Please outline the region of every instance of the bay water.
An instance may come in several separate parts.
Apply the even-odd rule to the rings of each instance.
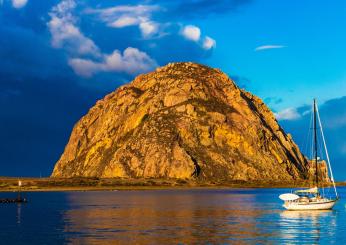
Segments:
[[[339,187],[341,199],[332,211],[285,211],[279,198],[279,194],[292,191],[290,189],[270,188],[248,189],[198,189],[110,191],[66,192],[31,192],[22,194],[28,198],[29,202],[25,204],[0,204],[0,244],[136,244],[346,244],[346,187]],[[17,193],[0,193],[1,198],[15,197]]]

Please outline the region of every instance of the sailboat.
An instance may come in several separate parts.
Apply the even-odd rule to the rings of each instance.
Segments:
[[[313,152],[314,156],[313,160],[315,165],[315,179],[314,184],[316,185],[312,188],[297,190],[292,193],[288,193],[282,194],[278,197],[284,201],[283,207],[288,210],[329,210],[333,208],[336,203],[339,199],[334,179],[329,156],[322,127],[321,119],[320,118],[317,103],[315,98],[313,104]],[[335,195],[333,197],[325,195],[324,189],[319,187],[319,179],[318,170],[320,157],[319,159],[318,154],[318,136],[317,131],[319,125],[322,138],[326,159],[328,166],[330,177]]]

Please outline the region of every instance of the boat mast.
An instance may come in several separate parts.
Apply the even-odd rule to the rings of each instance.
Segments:
[[[316,99],[314,99],[314,106],[313,104],[314,110],[314,122],[313,120],[314,128],[314,153],[315,165],[316,181],[316,185],[318,188],[318,158],[317,154],[318,150],[317,139],[317,126],[316,105]]]
[[[316,102],[316,112],[319,125],[320,128],[325,151],[326,152],[326,156],[329,169],[331,179],[334,189],[337,200],[338,198],[338,194],[336,188],[332,170],[330,160],[328,151],[325,138],[324,135],[323,129],[320,117],[318,107]]]

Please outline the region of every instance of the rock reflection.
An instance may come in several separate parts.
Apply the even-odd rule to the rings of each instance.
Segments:
[[[69,194],[70,209],[64,213],[65,233],[69,242],[73,244],[160,244],[167,243],[174,244],[181,243],[185,244],[216,243],[229,243],[233,240],[245,240],[254,239],[260,241],[271,235],[271,231],[263,230],[259,223],[265,211],[260,206],[256,206],[255,197],[251,194],[238,194],[225,191],[182,191],[131,191],[107,192],[73,193]]]
[[[257,244],[278,243],[282,244],[303,243],[311,244],[335,241],[337,223],[335,211],[281,211],[280,206],[280,200],[272,201],[277,194],[261,190],[243,190],[239,191],[233,190],[185,190],[98,192],[68,193],[69,208],[63,213],[64,221],[64,233],[66,240],[72,244],[186,244],[210,244],[249,243]]]

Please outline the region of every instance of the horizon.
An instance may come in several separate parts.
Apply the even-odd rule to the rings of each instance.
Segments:
[[[0,132],[2,136],[0,161],[2,165],[0,176],[27,177],[49,176],[63,151],[74,125],[97,101],[120,86],[131,81],[136,75],[147,72],[171,62],[192,61],[220,69],[231,77],[239,86],[261,98],[271,109],[286,133],[291,133],[296,144],[303,150],[309,125],[309,112],[313,97],[318,99],[320,112],[336,181],[345,181],[346,143],[344,139],[346,132],[346,50],[345,45],[346,35],[343,29],[346,23],[346,2],[339,0],[332,5],[325,1],[298,1],[230,0],[218,0],[211,3],[205,0],[191,1],[109,1],[102,1],[48,0],[43,2],[35,0],[1,0],[0,5],[0,36],[0,63],[0,100],[2,111],[0,120]]]

